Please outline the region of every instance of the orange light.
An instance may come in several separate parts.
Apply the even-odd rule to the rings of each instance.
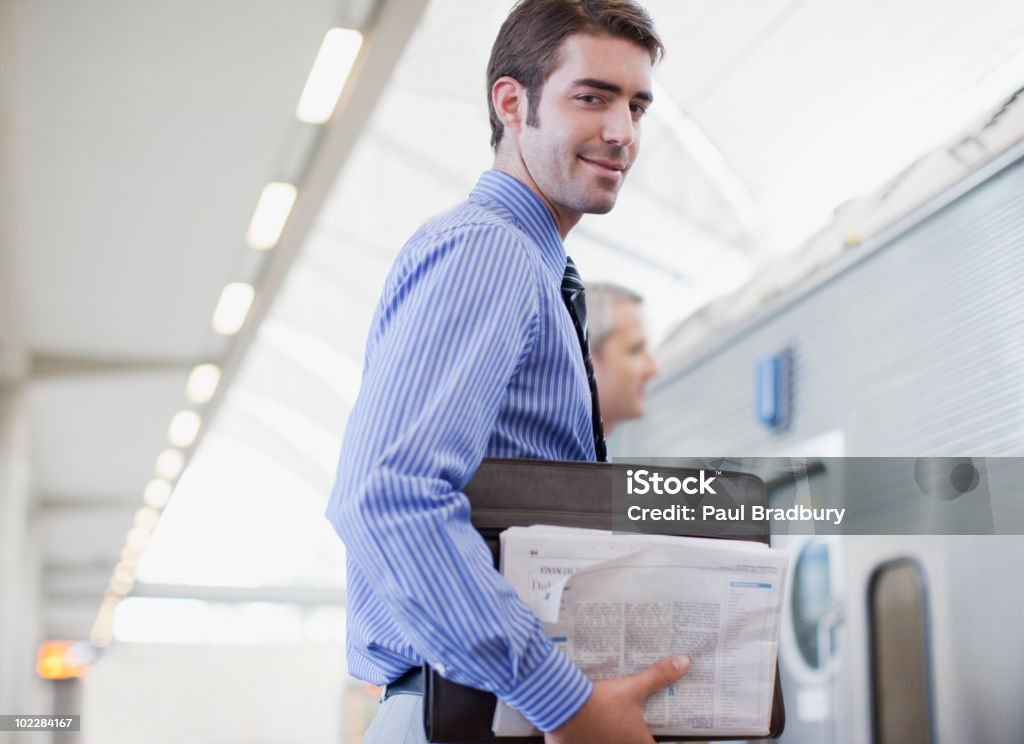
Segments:
[[[54,680],[78,678],[84,676],[91,661],[88,654],[82,653],[81,644],[70,641],[47,641],[40,644],[37,654],[37,664],[36,669],[38,676],[44,679]]]

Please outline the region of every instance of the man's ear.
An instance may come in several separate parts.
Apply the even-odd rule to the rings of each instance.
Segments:
[[[495,81],[491,91],[494,109],[506,132],[519,132],[527,117],[527,108],[528,104],[526,90],[516,79],[510,76],[504,76]]]

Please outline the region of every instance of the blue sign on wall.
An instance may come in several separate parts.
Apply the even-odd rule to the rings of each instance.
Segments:
[[[759,421],[770,428],[779,429],[787,426],[790,418],[790,382],[791,350],[787,348],[777,353],[761,358],[758,363],[756,373],[756,413]]]

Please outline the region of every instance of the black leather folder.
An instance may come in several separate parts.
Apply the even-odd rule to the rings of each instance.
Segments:
[[[628,471],[652,468],[645,464],[560,462],[530,460],[486,459],[464,490],[472,505],[472,523],[488,543],[498,567],[500,532],[510,527],[537,524],[638,532],[636,525],[625,518],[625,484]],[[494,737],[491,728],[497,700],[495,695],[448,681],[425,664],[424,720],[428,741],[439,744],[543,743],[542,737]],[[767,491],[762,481],[752,474],[717,472],[716,496],[682,494],[663,498],[664,502],[698,506],[710,503],[722,508],[745,505],[747,515],[752,505],[768,506]],[[730,539],[750,539],[768,543],[768,534],[763,523],[733,521],[724,525],[711,522],[696,521],[670,524],[677,529],[668,533]],[[784,727],[785,713],[777,664],[769,739],[780,736]],[[684,478],[697,475],[698,470],[655,466],[661,476]],[[686,736],[655,737],[660,741],[684,741]],[[668,523],[659,523],[659,534],[665,534]],[[699,736],[692,739],[703,741],[717,737]]]

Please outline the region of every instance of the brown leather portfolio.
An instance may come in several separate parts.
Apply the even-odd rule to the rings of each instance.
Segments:
[[[464,490],[472,505],[472,523],[487,542],[498,566],[500,532],[509,527],[539,524],[637,532],[636,524],[626,519],[627,473],[653,469],[651,465],[638,463],[592,463],[499,459],[486,459]],[[497,700],[495,695],[446,680],[425,664],[424,717],[428,741],[439,744],[543,743],[542,737],[494,737],[491,728]],[[734,508],[746,504],[745,514],[750,514],[752,505],[768,506],[767,490],[762,480],[750,474],[716,471],[716,495],[681,493],[662,500],[666,506],[671,503],[699,507],[710,504],[718,508]],[[736,519],[726,523],[698,521],[673,523],[669,530],[660,522],[658,533],[755,540],[767,543],[769,538],[764,524]],[[785,713],[777,664],[770,734],[767,738],[779,737],[784,727]],[[654,466],[660,476],[680,478],[699,477],[699,470]],[[686,736],[657,737],[659,741],[684,741]],[[717,737],[700,736],[692,739],[704,741]]]

